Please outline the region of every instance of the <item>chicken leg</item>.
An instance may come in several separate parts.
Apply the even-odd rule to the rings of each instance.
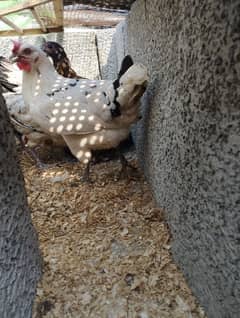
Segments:
[[[90,167],[91,161],[89,161],[86,166],[85,168],[82,176],[81,179],[82,182],[91,183],[92,183],[92,181],[90,177]]]
[[[127,169],[128,168],[129,168],[133,171],[136,172],[137,170],[137,168],[130,164],[122,153],[118,147],[116,150],[119,158],[120,159],[121,167],[122,165],[118,178],[119,179],[130,177],[129,176]]]

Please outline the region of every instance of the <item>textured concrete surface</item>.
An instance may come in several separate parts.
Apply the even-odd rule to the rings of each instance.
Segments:
[[[37,283],[40,277],[41,271],[41,258],[38,246],[38,240],[37,235],[32,223],[29,209],[27,203],[27,198],[24,186],[24,182],[18,161],[13,132],[9,120],[6,107],[2,95],[2,90],[0,86],[0,184],[0,214],[1,218],[0,227],[0,318],[28,318],[32,317],[32,305],[35,295]]]
[[[161,0],[138,0],[133,4],[128,21],[128,37],[129,50],[134,59],[147,65],[151,76],[151,83],[144,100],[144,119],[137,129],[137,146],[140,159],[159,205],[165,208],[173,237],[173,255],[183,271],[193,291],[205,309],[209,318],[238,318],[240,310],[240,93],[240,2],[211,0],[195,2],[184,0],[175,1]]]

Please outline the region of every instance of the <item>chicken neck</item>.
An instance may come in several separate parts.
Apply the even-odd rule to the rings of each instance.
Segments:
[[[55,85],[59,76],[55,70],[54,67],[47,57],[43,56],[41,58],[41,62],[38,66],[37,68],[33,68],[30,72],[23,72],[23,77],[22,92],[24,99],[25,103],[30,104],[34,97],[41,96],[39,95],[45,94],[53,89],[54,89],[54,85]]]

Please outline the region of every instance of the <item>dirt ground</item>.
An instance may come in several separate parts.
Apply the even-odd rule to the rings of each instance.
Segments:
[[[38,169],[27,156],[21,153],[20,157],[25,179],[29,203],[31,208],[33,222],[39,234],[40,245],[44,261],[43,276],[38,288],[33,314],[34,318],[143,318],[201,318],[205,317],[203,312],[192,295],[181,273],[172,260],[170,234],[164,218],[164,213],[156,205],[151,194],[149,187],[140,171],[132,178],[116,179],[121,166],[118,161],[103,162],[95,165],[91,168],[93,184],[85,184],[80,181],[80,177],[83,171],[83,166],[78,163],[72,163],[64,164],[43,170]],[[136,166],[138,166],[133,154],[128,159]]]

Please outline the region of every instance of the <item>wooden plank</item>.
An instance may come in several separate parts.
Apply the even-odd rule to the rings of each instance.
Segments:
[[[67,11],[64,11],[64,26],[72,26],[70,27],[77,26],[114,26],[116,25],[125,19],[125,15],[118,15],[108,12],[97,11],[83,10],[71,10]]]
[[[33,0],[31,1],[27,1],[23,3],[15,5],[8,9],[0,10],[0,16],[3,16],[14,13],[27,9],[33,8],[33,7],[41,5],[53,1],[51,0]]]
[[[42,34],[58,32],[63,32],[63,26],[58,26],[56,27],[51,27],[47,28],[47,32],[43,32],[40,28],[29,29],[21,30],[24,32],[20,35],[27,35]],[[6,31],[0,31],[0,36],[15,36],[20,34],[14,30],[8,30]]]
[[[63,25],[63,0],[53,0],[55,14],[56,16],[56,24],[59,25]]]
[[[17,26],[11,21],[7,18],[3,16],[0,16],[0,20],[9,26],[16,31],[13,31],[18,33],[16,34],[21,34],[21,35],[23,34],[23,30]]]
[[[31,8],[30,11],[31,9],[32,14],[41,28],[42,31],[46,33],[47,31],[47,30],[43,22],[40,18],[35,8]]]
[[[126,10],[130,10],[131,5],[137,0],[73,0],[64,0],[64,6],[66,6],[76,4],[91,6],[101,8],[107,8],[111,10],[116,9]]]

